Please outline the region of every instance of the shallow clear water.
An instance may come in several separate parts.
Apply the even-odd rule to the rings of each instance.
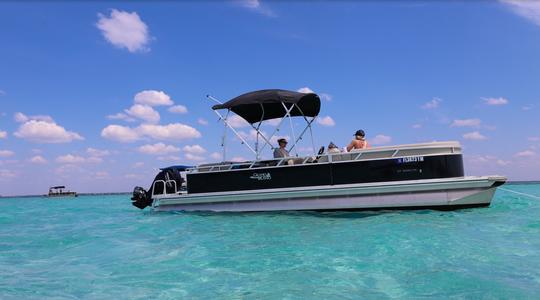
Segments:
[[[334,213],[250,213],[246,214],[160,213],[139,210],[131,206],[128,196],[84,196],[68,199],[24,198],[0,199],[0,299],[142,299],[219,298],[274,299],[315,299],[460,298],[498,298],[527,299],[540,297],[540,185],[531,185],[503,185],[504,189],[528,194],[534,197],[498,190],[491,207],[447,212],[429,211]]]

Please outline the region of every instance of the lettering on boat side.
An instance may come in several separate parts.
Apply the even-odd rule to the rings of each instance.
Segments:
[[[267,172],[265,173],[253,173],[250,177],[250,179],[253,179],[261,181],[266,180],[271,180],[271,174]]]
[[[408,157],[398,158],[397,161],[398,164],[406,163],[417,162],[422,162],[424,161],[424,157],[422,156],[410,156]]]

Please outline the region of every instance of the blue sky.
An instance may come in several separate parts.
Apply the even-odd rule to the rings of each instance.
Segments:
[[[343,148],[357,129],[364,129],[372,145],[404,144],[429,141],[458,140],[464,147],[466,173],[470,175],[502,174],[513,180],[538,180],[540,163],[540,58],[540,1],[410,2],[303,2],[270,1],[194,2],[104,2],[70,3],[61,1],[48,3],[26,2],[0,2],[0,195],[11,195],[45,193],[49,185],[64,184],[80,192],[104,192],[129,191],[135,185],[149,186],[157,168],[173,164],[196,164],[220,159],[220,137],[223,130],[204,95],[211,94],[224,101],[249,91],[269,88],[314,91],[323,97],[320,118],[314,128],[317,147],[332,141]],[[229,159],[240,160],[253,158],[236,139],[230,138]],[[249,129],[237,121],[238,129],[249,139]],[[310,142],[300,147],[302,153],[309,153]]]

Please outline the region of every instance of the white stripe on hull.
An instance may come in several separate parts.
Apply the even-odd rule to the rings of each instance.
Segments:
[[[447,180],[429,180],[390,184],[386,183],[369,185],[363,184],[344,187],[299,189],[283,191],[278,190],[234,193],[221,193],[200,195],[170,196],[157,199],[154,204],[154,209],[158,211],[229,211],[233,212],[252,211],[314,210],[366,209],[412,207],[427,207],[479,205],[489,205],[496,189],[492,186],[495,181],[503,181],[500,177],[476,177]]]

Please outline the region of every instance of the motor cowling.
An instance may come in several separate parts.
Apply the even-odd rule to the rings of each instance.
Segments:
[[[133,205],[138,208],[143,209],[148,206],[152,205],[152,200],[148,195],[147,191],[143,188],[138,186],[136,186],[133,191],[132,198],[131,197],[132,202],[132,206]]]

